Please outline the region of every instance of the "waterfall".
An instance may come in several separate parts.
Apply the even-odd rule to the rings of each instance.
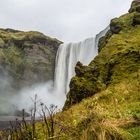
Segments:
[[[99,38],[100,38],[105,35],[106,31],[107,32],[109,28],[108,26],[106,29],[101,32],[94,38],[90,38],[78,43],[73,43],[63,44],[59,46],[56,57],[55,74],[54,85],[55,91],[57,91],[60,97],[60,94],[66,94],[69,90],[69,84],[71,79],[75,74],[75,67],[77,62],[79,61],[85,65],[88,65],[94,58],[97,55],[98,51],[98,44]]]
[[[105,30],[101,32],[94,38],[90,38],[85,40],[78,43],[75,43],[61,44],[58,49],[56,57],[55,72],[55,77],[53,82],[49,81],[45,83],[41,83],[28,88],[24,88],[14,97],[13,98],[12,103],[17,105],[20,110],[24,108],[27,110],[32,106],[31,98],[29,97],[34,97],[34,94],[37,94],[39,99],[48,106],[50,106],[50,104],[54,104],[58,106],[59,109],[63,108],[66,98],[66,94],[68,93],[69,89],[69,84],[71,79],[75,74],[75,66],[78,61],[79,61],[85,65],[88,65],[94,58],[98,53],[98,42],[100,37],[104,36],[104,34],[108,31],[107,27]]]
[[[82,42],[76,43],[63,44],[59,46],[59,48],[57,52],[56,60],[55,73],[55,78],[54,85],[56,90],[63,93],[67,93],[69,89],[69,86],[70,80],[75,73],[74,70],[75,66],[78,61],[82,62],[84,65],[88,65],[93,58],[97,55],[97,48],[95,46],[95,39],[93,38],[89,38]]]

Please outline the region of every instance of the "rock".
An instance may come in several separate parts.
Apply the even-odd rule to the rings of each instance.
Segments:
[[[136,7],[136,12],[139,12],[140,14],[140,6]]]
[[[79,61],[76,65],[75,70],[76,75],[80,77],[81,76],[83,76],[84,72],[84,67],[82,63],[80,62]]]
[[[14,113],[14,115],[19,117],[23,117],[23,110],[16,110]],[[24,112],[24,117],[30,117],[30,113],[29,113],[25,111]]]
[[[106,36],[104,36],[99,39],[98,46],[98,52],[100,52],[106,45],[109,39],[111,38],[112,34],[111,30],[110,30],[104,35]]]
[[[140,1],[138,0],[134,0],[131,5],[131,8],[129,9],[129,13],[136,12],[140,12]]]
[[[140,25],[140,13],[135,13],[133,20],[133,21],[132,25],[135,26],[136,25]]]
[[[111,32],[114,34],[118,34],[121,30],[122,28],[120,23],[119,23],[117,18],[116,18],[112,20],[111,19],[110,28]]]

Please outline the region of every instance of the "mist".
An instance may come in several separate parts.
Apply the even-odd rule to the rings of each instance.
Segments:
[[[13,114],[13,113],[16,109],[16,107],[17,103],[16,105],[11,102],[11,100],[13,97],[13,96],[17,95],[17,91],[13,88],[12,89],[11,82],[12,84],[12,79],[9,77],[2,74],[0,74],[0,115],[2,115]]]
[[[20,90],[17,95],[13,96],[12,100],[10,101],[17,106],[18,110],[27,109],[25,110],[29,112],[33,107],[34,101],[35,96],[37,95],[38,104],[43,103],[48,107],[52,104],[57,106],[59,108],[57,109],[62,109],[62,108],[64,104],[65,98],[66,100],[66,96],[64,93],[63,95],[54,89],[53,82],[54,81],[49,81],[45,83],[41,83],[33,85],[30,87],[25,87]]]
[[[0,115],[15,115],[16,111],[20,111],[23,109],[30,113],[30,111],[34,106],[34,99],[37,94],[38,106],[40,103],[44,103],[48,108],[51,104],[57,105],[58,109],[62,109],[66,96],[65,94],[62,94],[54,89],[53,82],[54,81],[49,81],[45,83],[41,83],[35,84],[29,87],[23,87],[23,88],[19,90],[15,90],[12,86],[11,80],[7,77],[1,76],[0,74]]]

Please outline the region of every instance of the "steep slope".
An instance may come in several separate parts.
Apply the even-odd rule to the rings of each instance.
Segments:
[[[11,29],[0,29],[0,75],[3,79],[3,77],[7,77],[11,80],[13,84],[12,86],[15,88],[19,88],[22,86],[24,86],[39,82],[43,82],[48,80],[53,79],[54,68],[55,64],[55,57],[57,50],[58,47],[62,42],[52,38],[46,36],[41,33],[32,31],[28,32],[19,31]]]

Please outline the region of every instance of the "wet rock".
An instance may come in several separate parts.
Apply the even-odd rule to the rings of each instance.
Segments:
[[[100,38],[98,44],[98,52],[100,52],[106,45],[108,41],[112,35],[112,33],[110,29],[106,34],[106,35]]]

